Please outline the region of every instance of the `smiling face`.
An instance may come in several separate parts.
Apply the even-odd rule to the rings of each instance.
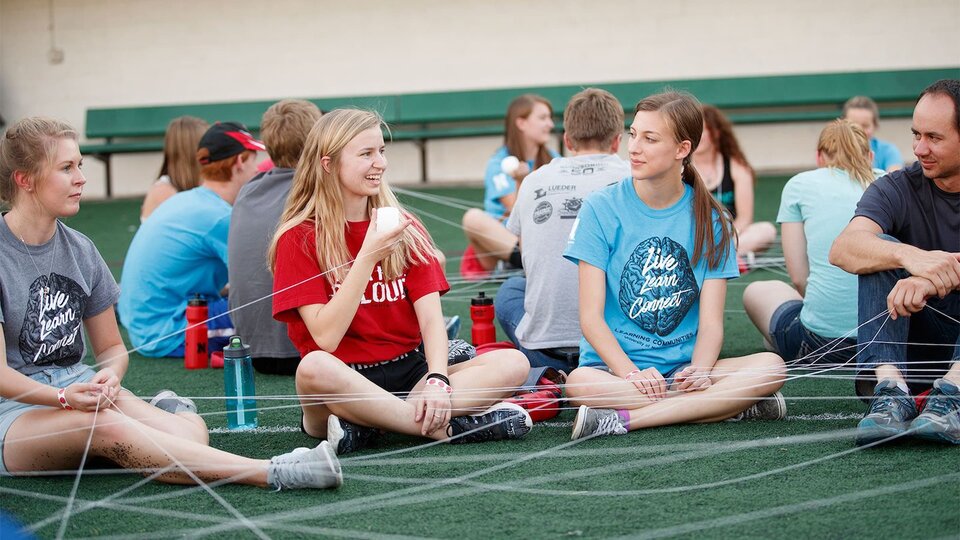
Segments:
[[[40,179],[29,182],[30,194],[34,194],[40,206],[56,218],[74,216],[79,210],[82,190],[86,180],[81,170],[82,159],[77,142],[70,138],[59,138],[52,163],[42,174]]]
[[[919,161],[925,176],[941,184],[945,182],[954,184],[953,189],[960,189],[960,133],[956,128],[955,107],[950,97],[938,94],[929,94],[921,98],[914,110],[912,128],[914,153]]]
[[[679,176],[683,158],[690,153],[690,141],[676,142],[674,131],[659,111],[641,111],[636,113],[634,121],[630,128],[629,154],[632,176],[636,179],[660,179],[672,174]]]
[[[365,130],[352,139],[343,149],[340,155],[338,176],[344,198],[357,200],[376,195],[379,191],[383,175],[387,167],[384,139],[379,126]]]
[[[541,102],[536,102],[530,114],[526,117],[517,118],[517,126],[520,132],[528,139],[538,145],[545,145],[550,139],[550,135],[554,125],[549,107]]]

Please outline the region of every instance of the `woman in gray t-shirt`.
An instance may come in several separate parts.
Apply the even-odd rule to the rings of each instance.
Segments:
[[[92,241],[58,221],[77,213],[84,184],[76,130],[61,122],[43,118],[27,118],[10,127],[0,142],[0,200],[10,207],[0,221],[0,418],[0,475],[80,467],[86,454],[108,459],[123,467],[157,472],[160,481],[183,484],[224,479],[278,489],[305,487],[336,487],[343,481],[339,465],[330,444],[323,442],[313,450],[301,449],[266,460],[254,460],[207,447],[208,432],[192,401],[169,391],[161,392],[148,404],[119,385],[128,367],[128,355],[119,333],[113,308],[120,290]],[[96,360],[96,371],[82,362],[85,353],[82,326],[87,330]],[[192,463],[189,471],[181,463]]]

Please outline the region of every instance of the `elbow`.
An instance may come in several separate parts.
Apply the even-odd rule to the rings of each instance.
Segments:
[[[341,338],[336,338],[336,337],[323,334],[313,334],[312,336],[316,344],[323,351],[331,354],[340,346]]]
[[[836,239],[832,245],[828,255],[828,262],[833,265],[847,271],[851,271],[847,266],[847,262],[845,257],[844,242],[843,236],[841,235]]]

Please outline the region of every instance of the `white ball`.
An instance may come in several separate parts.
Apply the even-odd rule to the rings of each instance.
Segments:
[[[501,162],[501,168],[502,172],[508,175],[511,175],[519,168],[520,162],[518,158],[511,155],[504,158]]]
[[[399,226],[400,214],[399,209],[395,207],[382,207],[377,209],[377,231],[380,232],[389,231],[394,229]]]

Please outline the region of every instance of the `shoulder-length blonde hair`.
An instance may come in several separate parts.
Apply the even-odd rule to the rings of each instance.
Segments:
[[[345,217],[339,173],[342,153],[345,146],[358,135],[366,130],[386,128],[383,120],[376,112],[353,109],[338,109],[322,116],[313,127],[307,137],[294,177],[291,189],[268,253],[268,263],[272,272],[276,266],[278,241],[284,233],[306,222],[312,222],[316,244],[316,254],[321,270],[327,272],[327,279],[333,285],[345,277],[352,257],[348,249],[344,232],[349,225]],[[405,216],[415,220],[414,224],[406,229],[400,239],[400,246],[381,261],[386,280],[399,278],[411,264],[426,263],[435,258],[436,252],[429,234],[411,214],[403,209],[396,197],[385,181],[381,181],[378,193],[367,200],[367,210],[389,206],[400,208]],[[330,157],[330,172],[326,171],[320,162],[323,157]]]
[[[859,182],[863,188],[868,187],[875,179],[873,172],[870,146],[868,138],[860,126],[846,119],[837,119],[826,125],[820,133],[817,148],[824,166],[840,169],[848,173],[850,177]]]

